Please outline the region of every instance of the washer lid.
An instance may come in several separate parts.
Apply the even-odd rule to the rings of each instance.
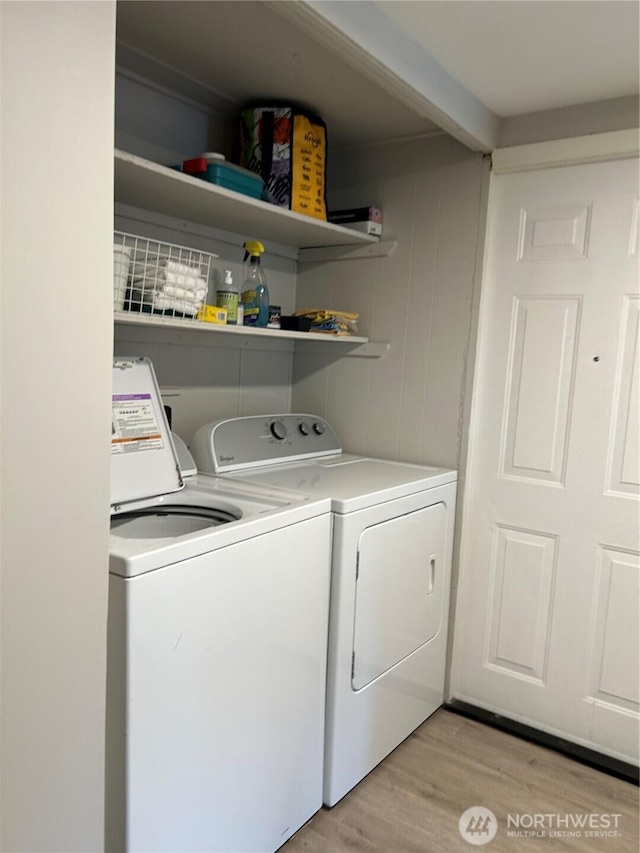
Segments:
[[[178,491],[183,487],[184,483],[162,403],[152,363],[148,358],[118,358],[113,361],[112,396],[111,482],[111,505],[152,498]]]

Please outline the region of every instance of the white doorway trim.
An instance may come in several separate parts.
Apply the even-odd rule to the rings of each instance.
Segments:
[[[605,133],[496,149],[492,154],[493,170],[494,174],[503,174],[572,165],[576,165],[637,157],[640,152],[640,129],[630,129]]]

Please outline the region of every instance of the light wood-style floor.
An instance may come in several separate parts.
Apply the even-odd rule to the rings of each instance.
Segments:
[[[555,850],[588,853],[639,853],[639,787],[578,763],[557,753],[442,709],[437,712],[332,809],[323,809],[280,849],[279,853],[353,853],[372,850],[381,853],[455,853],[459,851],[485,850],[489,853],[548,853]],[[507,816],[538,815],[619,815],[617,837],[586,837],[586,832],[599,830],[566,830],[581,833],[581,837],[508,837]],[[472,845],[461,836],[457,825],[464,810],[479,805],[491,809],[498,821],[497,835],[484,846]]]

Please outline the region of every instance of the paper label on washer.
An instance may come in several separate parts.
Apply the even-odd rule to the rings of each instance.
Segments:
[[[145,452],[155,450],[162,450],[164,446],[160,427],[153,406],[150,393],[112,395],[112,454],[119,453]]]

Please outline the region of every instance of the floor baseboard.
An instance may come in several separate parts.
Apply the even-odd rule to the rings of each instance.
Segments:
[[[542,731],[487,710],[459,700],[453,699],[442,706],[448,711],[478,721],[536,744],[552,749],[588,766],[638,786],[640,781],[640,772],[638,767]]]

